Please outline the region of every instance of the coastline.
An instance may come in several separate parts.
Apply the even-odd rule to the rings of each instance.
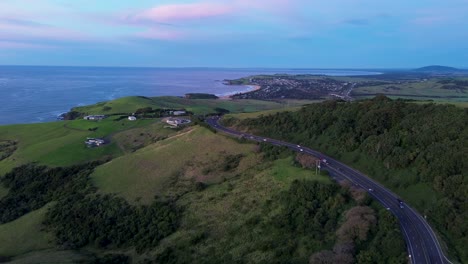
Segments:
[[[244,86],[251,88],[248,90],[240,92],[238,91],[227,94],[220,96],[219,97],[220,100],[232,100],[231,96],[235,95],[236,94],[242,93],[246,93],[259,90],[262,87],[259,85],[246,85]]]

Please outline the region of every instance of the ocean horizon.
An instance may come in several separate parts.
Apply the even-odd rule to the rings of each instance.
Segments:
[[[72,107],[87,105],[127,96],[183,96],[187,93],[208,93],[222,96],[249,91],[253,87],[233,85],[225,85],[222,80],[233,79],[259,74],[310,74],[336,76],[350,76],[379,74],[375,72],[362,70],[320,69],[277,69],[269,68],[265,69],[253,68],[157,68],[135,67],[86,67],[64,66],[0,66],[0,103],[2,111],[0,118],[0,125],[12,124],[46,122],[57,120],[58,115],[69,111]]]

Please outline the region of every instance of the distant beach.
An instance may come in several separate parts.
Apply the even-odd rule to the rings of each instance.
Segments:
[[[244,85],[242,86],[247,87],[247,89],[240,91],[235,91],[227,94],[221,95],[217,95],[220,99],[225,100],[230,100],[232,95],[235,95],[241,93],[245,93],[255,91],[261,89],[261,86],[257,85]]]

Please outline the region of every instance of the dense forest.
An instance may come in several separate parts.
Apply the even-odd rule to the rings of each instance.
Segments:
[[[447,242],[452,254],[458,255],[462,261],[468,261],[468,252],[466,248],[468,241],[468,182],[466,175],[468,168],[468,110],[449,105],[425,104],[410,103],[400,100],[392,100],[383,96],[378,96],[372,100],[360,101],[351,103],[332,101],[309,105],[296,112],[284,112],[241,121],[237,126],[265,136],[294,142],[318,149],[334,156],[345,160],[351,165],[366,172],[410,200],[417,194],[401,191],[423,184],[430,187],[426,192],[426,197],[417,204],[412,204],[420,210],[437,229]],[[233,125],[235,121],[227,120],[228,124]]]
[[[28,164],[15,168],[1,179],[2,185],[10,190],[7,195],[0,200],[0,223],[5,223],[16,219],[32,211],[40,208],[44,206],[48,203],[76,193],[88,192],[91,187],[88,183],[87,178],[94,168],[103,162],[93,162],[64,168],[60,167],[56,168],[48,168],[45,166],[41,166],[34,164]]]

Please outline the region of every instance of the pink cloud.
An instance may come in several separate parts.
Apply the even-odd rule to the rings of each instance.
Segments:
[[[115,15],[112,21],[116,24],[139,28],[144,30],[132,35],[134,36],[151,39],[174,40],[190,38],[205,34],[210,35],[210,29],[225,26],[230,30],[236,21],[259,21],[262,23],[279,23],[283,24],[296,19],[295,14],[301,0],[203,0],[198,2],[183,4],[168,4],[155,6],[149,9],[137,11],[132,13],[126,12]],[[190,28],[190,31],[180,29]],[[269,16],[264,14],[266,13],[272,14]]]
[[[238,14],[244,14],[260,12],[277,13],[288,13],[297,9],[299,1],[295,0],[232,0],[228,1],[208,1],[196,3],[184,4],[174,4],[157,6],[129,17],[133,22],[152,21],[152,22],[167,23],[183,21],[195,20],[213,18]]]
[[[176,21],[181,21],[202,19],[207,18],[216,17],[228,14],[234,10],[232,6],[226,5],[206,2],[204,3],[182,4],[178,4],[158,6],[145,11],[135,16],[136,20],[143,20],[168,23]]]

